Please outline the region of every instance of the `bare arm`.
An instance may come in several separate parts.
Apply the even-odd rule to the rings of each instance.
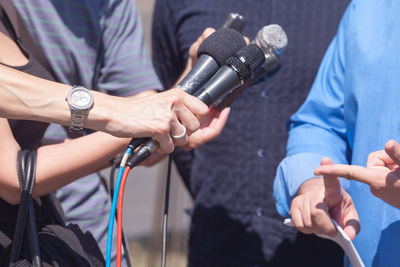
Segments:
[[[100,132],[71,140],[67,140],[62,143],[58,144],[43,146],[38,149],[36,180],[33,193],[34,196],[41,196],[49,193],[83,176],[91,173],[101,168],[106,166],[111,159],[125,148],[130,139],[117,138],[105,133]],[[17,177],[16,164],[17,154],[20,148],[16,142],[9,127],[8,122],[4,119],[0,119],[0,162],[2,167],[0,171],[0,196],[7,201],[16,204],[19,200],[19,185]]]

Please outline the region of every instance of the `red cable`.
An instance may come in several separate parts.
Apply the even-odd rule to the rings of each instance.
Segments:
[[[127,178],[130,171],[130,167],[126,166],[122,177],[121,182],[120,188],[118,196],[117,213],[117,267],[121,267],[122,249],[122,215],[123,205],[124,189]]]

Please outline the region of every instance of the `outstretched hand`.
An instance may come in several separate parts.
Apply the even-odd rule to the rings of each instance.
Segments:
[[[332,236],[337,235],[337,230],[331,219],[334,219],[344,230],[351,239],[354,239],[360,229],[360,225],[358,215],[350,195],[344,190],[341,187],[337,176],[331,175],[326,175],[322,178],[314,178],[307,181],[302,184],[299,189],[297,195],[293,200],[291,205],[290,214],[294,224],[298,230],[304,233],[325,234]],[[328,158],[321,159],[321,166],[328,166],[332,165],[332,161]]]
[[[327,166],[321,166],[315,169],[315,175],[333,175],[364,183],[370,186],[371,193],[391,205],[400,208],[400,144],[393,140],[391,140],[386,143],[384,150],[373,152],[369,154],[367,162],[367,167],[352,165],[345,165],[339,164]]]

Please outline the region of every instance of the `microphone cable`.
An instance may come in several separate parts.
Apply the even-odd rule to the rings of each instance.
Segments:
[[[166,263],[167,240],[167,231],[168,221],[169,201],[170,185],[171,181],[171,177],[172,159],[172,154],[170,154],[168,158],[168,162],[167,177],[165,191],[164,209],[162,227],[162,258],[161,267],[165,267]]]
[[[122,253],[122,248],[121,250],[122,242],[122,225],[123,205],[124,191],[127,178],[129,173],[131,169],[129,166],[126,166],[123,173],[121,181],[121,185],[119,189],[118,199],[117,212],[117,267],[121,267]]]
[[[114,159],[112,163],[112,166],[110,170],[109,179],[109,189],[110,197],[111,201],[113,199],[114,191],[114,180],[116,168],[119,166],[122,160],[122,158],[124,154],[121,154],[121,155]],[[122,229],[122,243],[126,257],[126,259],[127,267],[131,267],[132,265],[129,255],[129,248],[123,228]],[[115,219],[117,219],[117,215],[115,215]]]
[[[107,239],[106,260],[106,267],[110,267],[111,263],[111,259],[112,239],[113,235],[114,223],[116,211],[118,196],[122,178],[125,168],[127,159],[132,152],[132,148],[128,147],[124,154],[122,159],[121,162],[115,186],[114,193],[112,199],[112,204],[110,213],[108,230]]]

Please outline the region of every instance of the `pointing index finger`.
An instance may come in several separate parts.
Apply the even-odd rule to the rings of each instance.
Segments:
[[[361,182],[366,184],[371,185],[378,173],[376,172],[382,172],[377,169],[371,169],[373,168],[368,169],[361,166],[338,164],[334,165],[324,165],[320,166],[315,169],[314,174],[319,175],[331,175],[345,178],[349,180],[353,180]]]

